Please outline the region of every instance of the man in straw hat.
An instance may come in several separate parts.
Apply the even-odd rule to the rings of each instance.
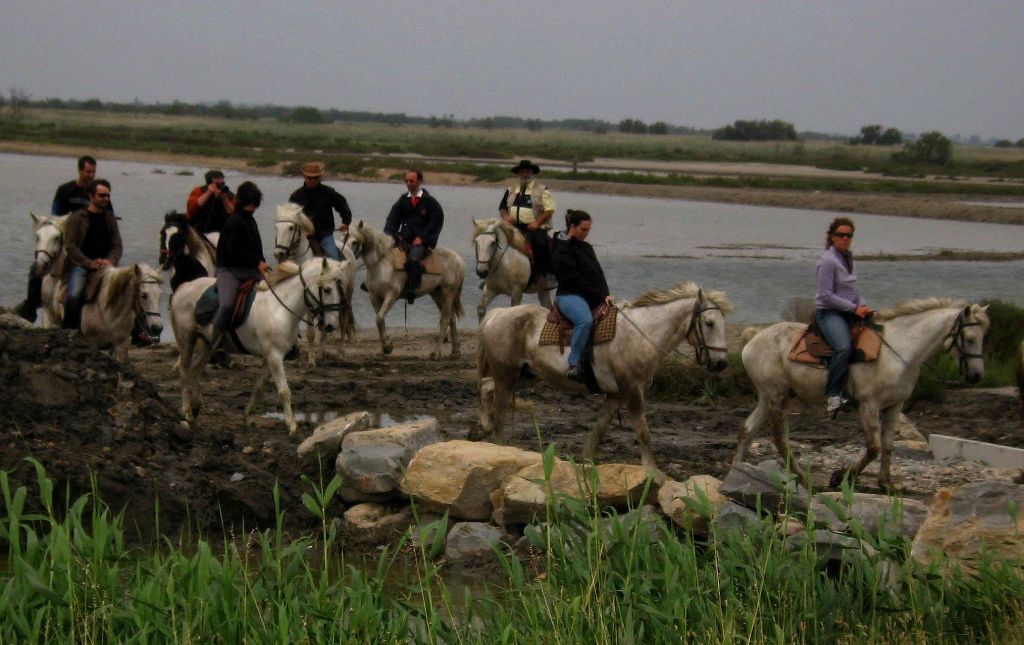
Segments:
[[[308,162],[301,167],[304,180],[303,186],[293,192],[289,198],[290,202],[303,206],[304,213],[310,218],[315,228],[314,237],[327,257],[340,261],[341,255],[334,239],[334,210],[341,217],[342,223],[338,230],[347,231],[352,215],[346,199],[337,191],[321,182],[325,164],[318,162]]]
[[[518,176],[518,182],[506,190],[499,205],[499,212],[502,218],[523,232],[530,244],[533,255],[533,271],[531,282],[539,276],[545,276],[549,287],[554,287],[554,279],[551,275],[551,245],[546,228],[556,208],[556,204],[546,186],[534,181],[534,176],[540,173],[540,167],[529,160],[523,159],[510,171]]]

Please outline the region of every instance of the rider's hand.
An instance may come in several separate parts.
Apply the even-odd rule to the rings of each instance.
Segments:
[[[857,316],[863,318],[872,313],[874,313],[872,309],[866,305],[858,305],[854,313]]]
[[[258,266],[258,269],[261,274],[265,274],[269,270],[269,266],[268,265],[265,261],[261,261]]]
[[[423,244],[423,240],[419,237],[417,236],[413,241],[413,246],[419,246]]]
[[[606,296],[605,301],[608,305],[613,305],[614,303],[614,296],[610,295]]]
[[[91,269],[98,270],[110,265],[110,261],[104,258],[96,258],[91,263]]]
[[[339,226],[337,230],[341,232],[348,232],[349,228],[349,225],[344,223]]]
[[[207,191],[211,194],[215,195],[219,194],[218,187],[216,182],[212,182],[207,186]]]
[[[534,231],[538,230],[539,226],[539,224],[535,221],[530,223],[527,226],[528,230],[533,231]]]

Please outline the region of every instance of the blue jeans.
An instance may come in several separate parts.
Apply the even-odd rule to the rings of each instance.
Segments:
[[[62,327],[66,329],[79,329],[84,295],[88,277],[88,269],[76,265],[71,267],[68,277],[67,293],[64,305],[65,309]]]
[[[556,305],[563,315],[572,322],[574,326],[571,337],[571,344],[568,360],[570,367],[578,367],[580,363],[594,323],[590,308],[585,299],[577,295],[562,295],[555,298]]]
[[[340,261],[341,257],[340,249],[338,249],[333,231],[318,240],[323,250],[325,256],[334,260]]]
[[[850,323],[856,316],[835,310],[818,308],[815,312],[815,318],[818,326],[827,342],[833,350],[833,354],[828,362],[826,390],[826,396],[836,396],[841,394],[847,376],[851,350]]]

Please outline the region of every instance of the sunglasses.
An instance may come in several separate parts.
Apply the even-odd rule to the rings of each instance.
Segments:
[[[842,232],[844,233],[832,233],[833,237],[842,238],[853,238],[853,233],[848,233]]]

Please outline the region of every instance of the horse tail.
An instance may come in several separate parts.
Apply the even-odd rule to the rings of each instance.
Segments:
[[[465,310],[462,302],[461,293],[461,288],[456,293],[452,305],[452,313],[455,318],[462,318],[465,314]]]

